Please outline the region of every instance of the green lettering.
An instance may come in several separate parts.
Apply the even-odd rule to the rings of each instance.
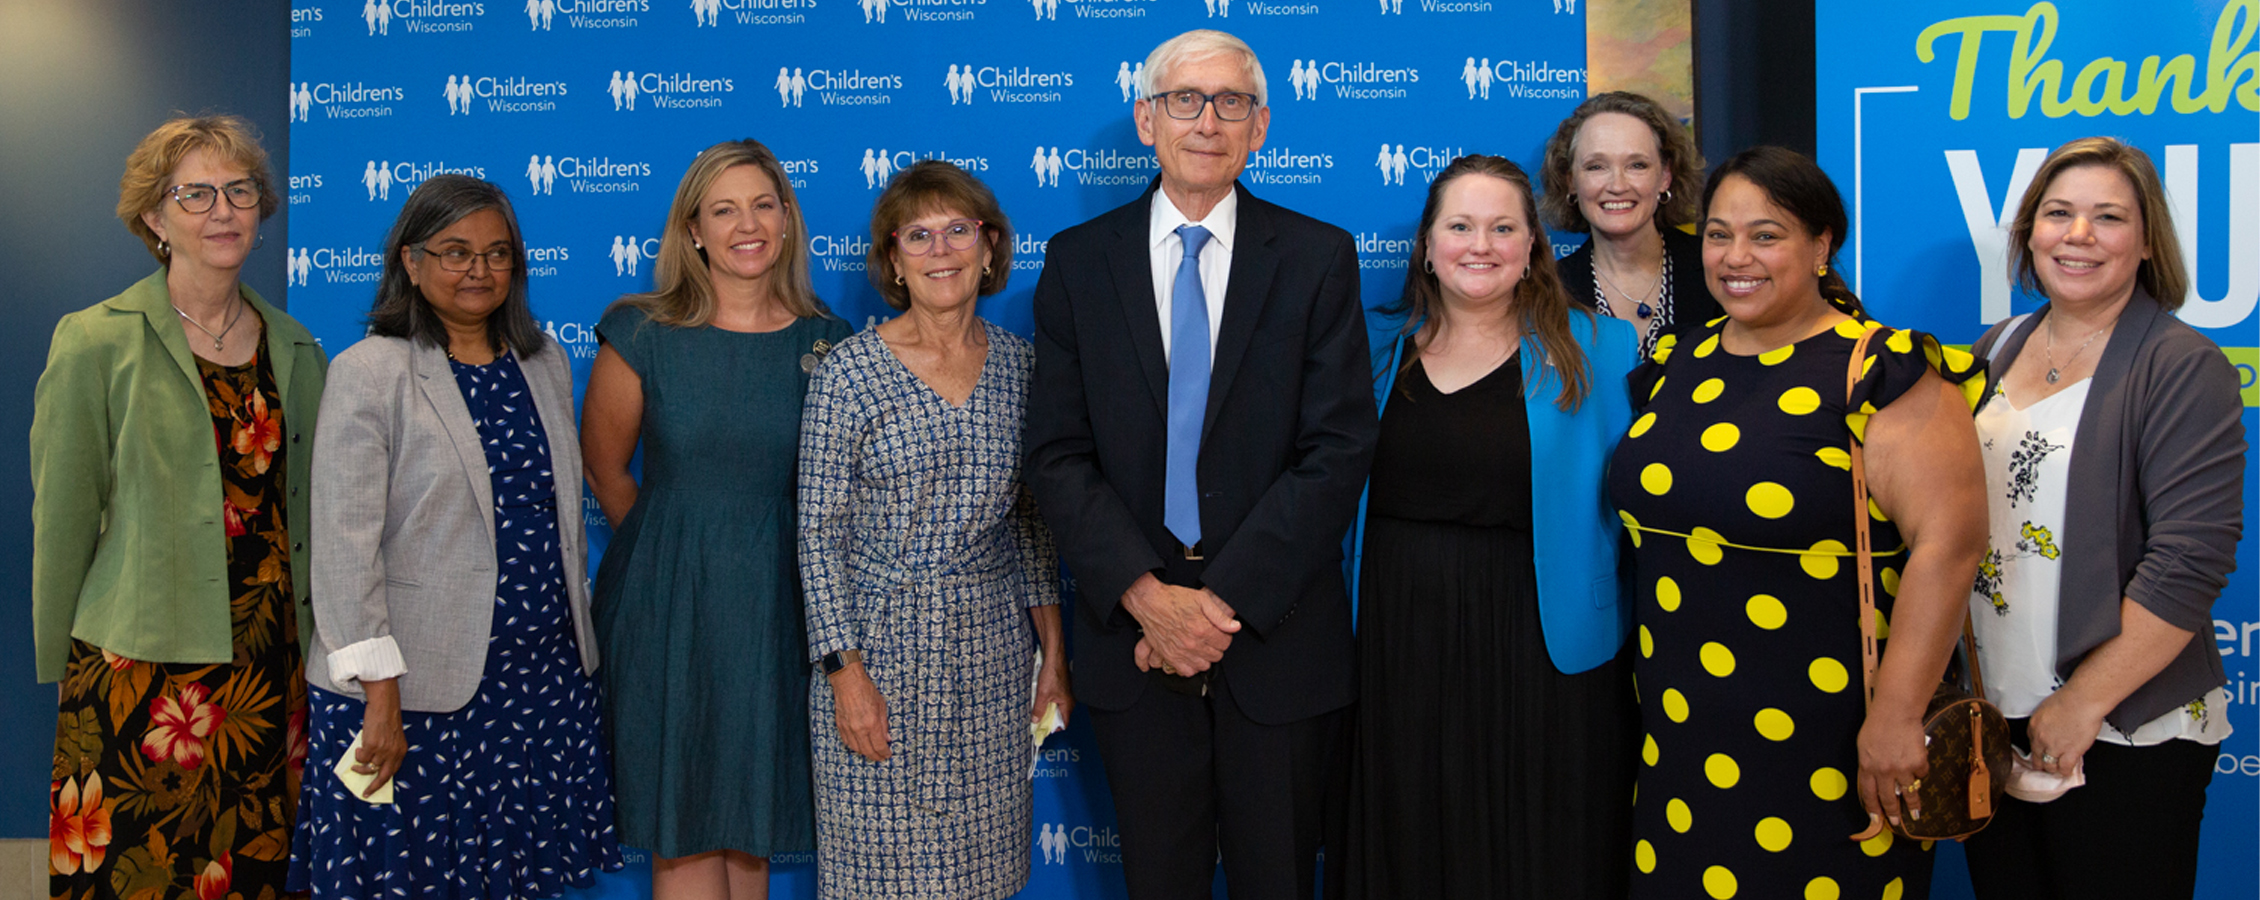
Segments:
[[[1932,46],[1939,38],[1949,35],[1959,35],[1961,39],[1957,58],[1955,80],[1950,106],[1950,117],[1956,120],[1967,119],[1973,84],[1983,33],[1989,31],[2004,31],[2017,32],[2025,27],[2026,17],[1996,15],[1963,17],[1939,22],[1921,31],[1916,42],[1916,54],[1920,62],[1929,63],[1936,57]]]
[[[2260,27],[2260,0],[2236,0],[2224,8],[2212,37],[2208,60],[2208,76],[2205,107],[2216,113],[2224,112],[2233,93],[2246,108],[2260,111],[2260,95],[2256,95],[2251,79],[2260,78],[2260,55],[2244,53],[2244,48],[2251,43]],[[2242,89],[2238,89],[2239,80],[2246,82]]]
[[[2157,55],[2147,58],[2143,63],[2138,78],[2138,89],[2133,104],[2143,115],[2153,115],[2169,81],[2178,83],[2172,105],[2176,112],[2187,114],[2202,108],[2205,101],[2201,96],[2192,96],[2191,91],[2195,86],[2195,58],[2189,54],[2182,54],[2169,61],[2161,68]]]
[[[2134,109],[2133,102],[2122,98],[2126,65],[2109,57],[2101,57],[2087,64],[2074,80],[2071,92],[2071,105],[2073,110],[2086,117],[2100,116],[2107,111],[2119,115],[2126,115]],[[2095,96],[2096,82],[2099,76],[2103,78],[2101,97]]]

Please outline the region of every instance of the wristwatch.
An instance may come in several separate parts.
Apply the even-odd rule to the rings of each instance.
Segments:
[[[837,673],[849,665],[861,662],[862,656],[860,649],[850,649],[828,653],[822,657],[821,662],[824,674],[828,676]]]

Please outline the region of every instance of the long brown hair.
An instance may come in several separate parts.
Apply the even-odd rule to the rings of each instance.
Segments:
[[[749,138],[715,144],[700,153],[682,179],[670,207],[654,270],[654,291],[624,296],[616,304],[642,308],[653,323],[692,328],[710,323],[717,309],[705,252],[692,245],[688,228],[700,214],[700,200],[725,171],[749,164],[761,170],[774,183],[785,214],[784,234],[779,235],[779,255],[770,279],[773,293],[786,310],[798,318],[830,315],[814,291],[808,265],[808,233],[790,178],[774,154],[761,142]]]
[[[2045,287],[2039,282],[2029,246],[2036,224],[2039,207],[2051,183],[2061,174],[2077,167],[2094,166],[2113,170],[2125,178],[2134,191],[2143,220],[2144,246],[2150,256],[2138,265],[2136,279],[2164,311],[2175,312],[2185,303],[2189,279],[2164,189],[2148,154],[2116,138],[2099,136],[2077,139],[2058,147],[2042,162],[2021,202],[2010,229],[2009,252],[2017,284],[2036,296],[2047,297]]]
[[[1411,253],[1403,294],[1390,311],[1407,315],[1403,331],[1414,332],[1433,314],[1442,312],[1442,293],[1438,278],[1426,264],[1430,246],[1428,235],[1438,216],[1442,197],[1449,184],[1464,176],[1479,175],[1503,179],[1521,192],[1524,219],[1532,240],[1526,271],[1515,287],[1509,308],[1518,318],[1523,333],[1537,336],[1545,361],[1553,366],[1563,385],[1555,403],[1563,410],[1575,412],[1591,389],[1586,358],[1571,329],[1571,309],[1591,317],[1592,311],[1572,305],[1560,279],[1547,231],[1539,218],[1530,179],[1518,165],[1502,157],[1478,154],[1462,156],[1452,162],[1431,182]],[[1426,339],[1415,333],[1415,347],[1424,347]]]

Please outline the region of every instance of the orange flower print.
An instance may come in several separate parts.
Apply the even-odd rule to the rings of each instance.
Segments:
[[[135,661],[129,658],[123,657],[104,647],[101,652],[107,666],[111,672],[122,671],[132,666]]]
[[[247,533],[248,529],[245,524],[245,511],[229,500],[223,499],[223,507],[226,536],[230,538],[239,537]]]
[[[54,874],[71,875],[83,870],[92,871],[101,867],[112,838],[110,807],[103,802],[101,780],[97,773],[88,773],[83,788],[73,778],[62,781],[51,806],[50,833],[51,854],[50,861]]]
[[[194,881],[194,887],[199,900],[219,900],[227,895],[232,879],[232,855],[224,852],[215,860],[208,862],[204,870],[197,875]]]
[[[286,762],[288,770],[295,775],[301,772],[309,752],[309,742],[306,730],[308,711],[302,708],[291,714],[288,720],[286,743],[288,749]]]
[[[252,459],[255,472],[264,474],[268,470],[272,456],[280,447],[280,423],[270,412],[262,393],[255,391],[248,394],[244,408],[240,412],[233,436],[233,450]]]
[[[150,712],[153,725],[142,741],[141,750],[153,762],[170,759],[187,769],[196,769],[205,758],[205,738],[212,733],[226,715],[218,705],[205,702],[210,690],[199,683],[182,686],[177,697],[161,696],[151,702]]]

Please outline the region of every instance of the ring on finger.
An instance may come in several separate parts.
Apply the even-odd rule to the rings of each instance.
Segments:
[[[1914,791],[1919,790],[1921,783],[1921,778],[1915,778],[1905,785],[1905,791]]]
[[[2041,758],[2041,762],[2045,765],[2052,765],[2057,762],[2057,758],[2052,754],[2046,754],[2044,753]]]

